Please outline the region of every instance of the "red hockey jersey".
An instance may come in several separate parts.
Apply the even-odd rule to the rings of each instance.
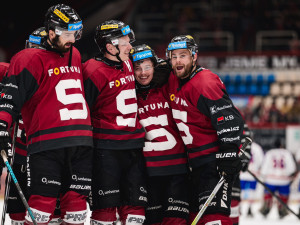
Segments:
[[[144,138],[145,134],[144,130],[137,120],[137,101],[135,87],[135,80],[132,67],[132,63],[128,61],[123,62],[122,68],[118,68],[105,63],[99,59],[90,59],[83,65],[84,85],[86,95],[86,99],[90,108],[92,121],[94,142],[95,147],[106,149],[127,149],[142,148],[144,145]]]
[[[209,70],[197,66],[196,71],[188,78],[184,80],[179,80],[172,72],[169,79],[169,94],[173,115],[184,142],[187,147],[191,166],[196,167],[208,162],[215,160],[215,153],[219,150],[219,146],[223,143],[235,145],[237,149],[240,144],[243,127],[243,120],[238,110],[237,110],[228,96],[225,86],[218,76]]]
[[[21,140],[21,133],[24,128],[23,121],[24,120],[20,119],[16,138],[15,141],[15,151],[14,162],[18,164],[26,165],[27,147],[25,143]],[[3,79],[5,76],[8,70],[9,64],[7,63],[0,63],[0,83],[4,84]],[[14,130],[12,130],[11,137],[12,135],[12,140],[13,138]]]
[[[41,49],[25,49],[16,54],[11,61],[8,74],[8,81],[5,85],[0,102],[0,120],[6,121],[9,127],[14,119],[16,119],[21,111],[27,136],[27,141],[29,154],[42,151],[75,146],[92,146],[92,134],[90,117],[88,108],[84,97],[82,71],[81,56],[77,49],[73,47],[72,66],[68,67],[69,52],[63,55],[54,52]]]
[[[8,70],[9,64],[4,62],[0,62],[0,80],[2,83],[3,78],[7,72]]]
[[[156,176],[180,174],[187,173],[187,157],[184,144],[182,140],[175,122],[172,116],[172,111],[167,99],[163,95],[162,88],[157,88],[153,89],[150,89],[146,99],[141,95],[138,94],[138,116],[142,125],[146,129],[145,144],[143,149],[143,153],[145,157],[148,174],[151,176]]]

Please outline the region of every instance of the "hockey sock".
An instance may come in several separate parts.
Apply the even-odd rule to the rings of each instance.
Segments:
[[[261,209],[260,210],[260,211],[265,217],[268,214],[272,206],[272,195],[268,193],[267,192],[264,196],[264,203]]]
[[[46,224],[51,220],[51,216],[55,208],[56,202],[56,198],[52,197],[48,197],[37,195],[31,195],[28,201],[28,203],[32,211],[35,216],[35,221],[36,219],[37,224]],[[25,221],[25,225],[28,224],[33,224],[32,220],[28,212],[26,212]]]
[[[198,225],[232,225],[232,222],[229,216],[222,214],[209,214],[207,215],[203,215],[203,217],[199,219]]]
[[[239,206],[240,201],[236,200],[232,200],[231,203],[231,212],[230,217],[232,221],[233,224],[238,224],[239,222],[240,209]]]
[[[144,223],[145,217],[145,211],[144,207],[140,206],[120,206],[118,210],[122,224],[127,225],[141,225]]]
[[[117,208],[116,207],[113,207],[109,208],[93,210],[91,217],[91,225],[103,224],[108,225],[112,224],[117,220],[116,213]]]
[[[11,224],[14,225],[24,225],[25,219],[25,212],[21,213],[10,213],[9,216],[11,219]]]
[[[63,224],[67,224],[69,225],[74,224],[79,225],[83,225],[86,220],[87,216],[87,212],[86,197],[88,196],[82,195],[73,191],[68,191],[67,193],[62,196],[61,196],[60,200],[61,212],[61,218],[63,218]]]
[[[282,218],[288,214],[288,212],[285,206],[283,205],[279,202],[278,203],[278,211],[280,218]],[[288,196],[284,195],[280,195],[280,198],[286,205],[288,201]]]

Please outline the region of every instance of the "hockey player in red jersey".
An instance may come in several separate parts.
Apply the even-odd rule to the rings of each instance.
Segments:
[[[14,172],[17,178],[18,178],[18,182],[26,198],[28,199],[27,188],[26,158],[27,154],[26,135],[22,118],[20,115],[15,140],[15,152],[13,164]],[[21,225],[25,223],[25,218],[26,210],[15,186],[16,185],[11,184],[9,189],[7,207],[7,214],[8,212],[10,217],[12,225]],[[47,37],[47,33],[45,27],[41,27],[32,32],[25,44],[25,48],[41,48],[41,43],[43,43]],[[50,222],[52,225],[56,225],[61,223],[60,214],[60,210],[56,208],[54,216]],[[2,82],[5,84],[7,77],[5,76]],[[14,128],[11,133],[12,139],[14,134]]]
[[[1,85],[3,86],[4,84],[3,79],[7,72],[8,71],[9,63],[1,62],[0,63],[0,77]]]
[[[189,212],[188,194],[187,185],[188,181],[187,176],[188,171],[185,147],[175,122],[173,119],[167,96],[163,94],[169,75],[171,71],[171,67],[164,61],[157,58],[153,50],[145,44],[134,47],[131,52],[134,68],[138,101],[138,117],[142,125],[146,131],[145,142],[145,146],[143,149],[148,175],[147,180],[148,202],[146,210],[146,219],[145,224],[187,224]]]
[[[188,150],[189,163],[192,168],[191,179],[191,190],[193,195],[191,201],[191,221],[192,221],[220,179],[220,175],[225,176],[226,181],[206,210],[198,224],[217,224],[227,225],[232,223],[229,217],[230,212],[231,190],[233,181],[235,177],[239,172],[241,168],[241,163],[238,154],[243,128],[243,120],[239,112],[234,106],[227,93],[224,85],[218,76],[209,70],[196,65],[197,55],[197,45],[191,35],[181,35],[173,38],[167,48],[167,55],[172,65],[173,71],[170,76],[169,83],[169,96],[174,117],[184,142]]]
[[[41,44],[42,48],[28,48],[21,51],[12,58],[8,73],[8,80],[2,93],[10,97],[0,99],[0,118],[1,122],[0,143],[1,148],[7,148],[7,143],[9,139],[7,130],[21,112],[26,132],[28,156],[27,160],[27,186],[30,197],[28,203],[35,216],[37,224],[46,224],[51,220],[56,204],[57,197],[60,197],[61,212],[64,224],[84,224],[87,212],[86,205],[86,197],[90,189],[91,180],[92,142],[92,132],[88,106],[84,98],[81,57],[77,49],[72,46],[76,39],[80,38],[82,23],[77,13],[70,7],[62,4],[58,4],[49,8],[46,14],[45,27],[48,34],[46,41]],[[25,224],[33,224],[30,217],[27,213]]]
[[[16,134],[15,141],[15,151],[13,163],[14,171],[15,174],[18,179],[19,184],[26,198],[28,198],[27,191],[27,185],[26,162],[27,150],[25,133],[23,121],[21,117],[19,117],[19,121],[17,129],[18,129]],[[25,218],[26,210],[24,206],[16,188],[13,184],[10,184],[8,196],[7,209],[7,214],[8,212],[10,217],[12,225],[16,224],[21,225],[25,223]],[[25,44],[25,48],[38,48],[42,42],[43,38],[45,38],[47,34],[44,27],[42,27],[35,30],[29,37]],[[6,74],[6,70],[4,75],[1,70],[1,83],[3,83],[3,87],[6,84],[7,76],[3,76]],[[14,127],[11,133],[12,139],[14,134]],[[7,64],[7,70],[9,65]]]
[[[142,224],[144,220],[144,210],[147,200],[146,193],[145,176],[146,172],[142,149],[144,145],[144,139],[145,133],[137,118],[137,101],[136,97],[134,73],[131,61],[129,59],[129,54],[132,47],[131,43],[134,39],[134,35],[129,26],[120,21],[110,20],[102,23],[96,29],[95,40],[101,53],[96,57],[87,61],[83,66],[84,84],[87,102],[91,110],[91,116],[93,129],[94,147],[92,189],[92,211],[91,222],[94,224],[113,224],[116,219],[116,214],[117,208],[120,219],[123,224]]]

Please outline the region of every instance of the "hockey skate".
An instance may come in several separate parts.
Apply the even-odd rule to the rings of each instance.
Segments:
[[[250,206],[247,213],[248,218],[249,217],[253,217],[252,211]]]
[[[280,219],[284,218],[287,214],[288,216],[288,212],[286,208],[282,206],[279,206],[278,211]]]
[[[259,210],[262,215],[266,217],[270,211],[272,203],[270,200],[266,200],[268,201],[264,201],[264,203],[261,209]]]

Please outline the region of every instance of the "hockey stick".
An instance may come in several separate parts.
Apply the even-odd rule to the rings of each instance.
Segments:
[[[191,225],[196,225],[200,219],[211,202],[221,187],[225,181],[225,180],[224,176],[222,176],[217,184],[208,198],[205,202],[204,204],[196,216]],[[239,157],[240,156],[245,153],[245,150],[247,146],[251,143],[252,143],[252,140],[250,138],[246,137],[246,139],[240,150],[242,151],[239,153]]]
[[[1,150],[1,155],[6,166],[8,170],[11,175],[12,179],[13,180],[15,184],[21,199],[32,220],[34,225],[37,225],[37,223],[34,216],[32,211],[29,206],[27,201],[22,191],[14,173],[8,161],[7,156],[5,150]]]
[[[254,177],[256,181],[260,183],[262,185],[263,185],[266,190],[280,202],[285,208],[300,219],[300,214],[295,213],[288,205],[281,200],[279,196],[274,193],[267,185],[263,182],[254,174],[249,170],[246,171],[248,172]]]
[[[7,176],[5,188],[4,201],[3,208],[2,212],[1,225],[4,225],[5,223],[7,208],[8,199],[9,195],[10,186],[11,176],[9,172],[7,175]],[[15,144],[18,130],[19,124],[19,117],[18,117],[14,125],[14,130],[12,144],[11,146],[12,156],[10,161],[10,165],[13,166],[15,153]]]

